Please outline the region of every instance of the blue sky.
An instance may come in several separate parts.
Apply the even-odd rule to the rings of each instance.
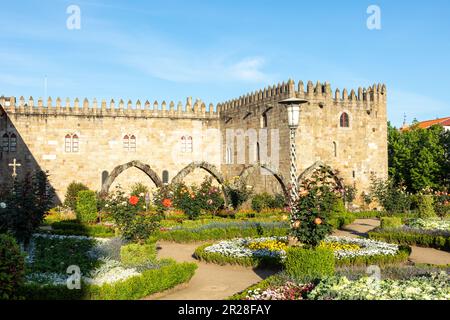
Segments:
[[[0,39],[0,94],[38,98],[45,95],[43,78],[48,77],[48,95],[55,97],[114,99],[184,101],[188,95],[214,104],[291,78],[295,80],[329,81],[333,88],[355,88],[380,82],[387,83],[389,118],[396,126],[402,125],[404,112],[409,123],[414,118],[421,120],[450,116],[450,4],[449,0],[419,1],[342,0],[304,1],[233,0],[97,1],[42,1],[13,1],[1,0]],[[381,30],[369,30],[366,26],[368,5],[377,4],[381,9]],[[69,5],[78,5],[81,10],[81,30],[68,30],[65,23],[69,16],[65,11]]]

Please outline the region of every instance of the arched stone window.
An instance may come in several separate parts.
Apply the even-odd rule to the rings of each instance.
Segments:
[[[78,135],[74,134],[72,137],[72,153],[78,153],[79,151],[79,140]]]
[[[166,170],[165,169],[162,173],[162,180],[163,184],[168,184],[169,182],[169,172]]]
[[[123,148],[128,151],[129,149],[130,139],[128,135],[125,135],[123,139]]]
[[[340,121],[340,127],[343,128],[349,128],[350,126],[350,122],[348,113],[345,112],[341,114]]]
[[[15,134],[14,133],[10,135],[9,144],[9,148],[10,150],[8,151],[12,152],[16,152],[17,148],[17,138]]]
[[[184,153],[192,153],[193,151],[193,138],[190,136],[182,136],[181,139],[181,151]]]
[[[5,133],[2,138],[2,151],[5,152],[9,152],[9,135],[6,133]]]
[[[134,152],[136,151],[136,137],[133,135],[130,136],[129,147],[129,151]]]
[[[68,153],[78,153],[79,151],[79,138],[77,134],[67,134],[65,137],[64,148],[65,146],[65,152]]]

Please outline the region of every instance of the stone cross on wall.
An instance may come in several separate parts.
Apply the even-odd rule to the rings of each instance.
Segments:
[[[13,162],[13,163],[8,164],[9,166],[13,168],[13,170],[12,177],[15,178],[17,177],[17,173],[16,171],[17,167],[19,167],[22,165],[19,163],[17,163],[17,161],[14,157]]]

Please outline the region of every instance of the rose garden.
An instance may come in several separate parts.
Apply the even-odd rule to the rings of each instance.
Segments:
[[[202,277],[201,268],[213,265],[218,279],[221,271],[234,265],[244,275],[252,270],[265,270],[269,276],[259,282],[248,279],[245,286],[234,292],[225,290],[220,298],[251,300],[391,299],[446,300],[450,298],[448,270],[450,244],[449,195],[446,190],[434,191],[428,190],[415,194],[409,194],[385,181],[373,181],[372,194],[365,195],[367,208],[373,208],[374,202],[383,205],[382,210],[350,210],[356,191],[337,182],[331,168],[322,166],[299,186],[299,197],[291,207],[281,195],[254,194],[245,186],[227,182],[222,190],[207,179],[199,186],[188,186],[182,183],[151,190],[141,184],[134,185],[130,194],[119,188],[105,196],[90,190],[80,183],[72,183],[68,188],[64,206],[51,208],[52,191],[45,173],[36,173],[18,181],[0,195],[0,257],[0,298],[6,299],[151,299],[160,297],[175,298],[178,291],[187,290],[190,299],[198,298],[192,277]],[[159,256],[167,245],[180,251],[185,246],[193,247],[191,261],[180,261]],[[369,228],[362,231],[357,228],[368,224]]]

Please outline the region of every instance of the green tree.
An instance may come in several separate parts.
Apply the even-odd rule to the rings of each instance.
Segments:
[[[395,185],[404,185],[411,192],[418,192],[427,188],[440,189],[444,189],[448,186],[450,162],[449,160],[450,134],[444,130],[443,126],[436,126],[426,129],[422,129],[416,126],[406,131],[400,132],[389,124],[388,127],[388,145],[389,167],[389,174]]]

